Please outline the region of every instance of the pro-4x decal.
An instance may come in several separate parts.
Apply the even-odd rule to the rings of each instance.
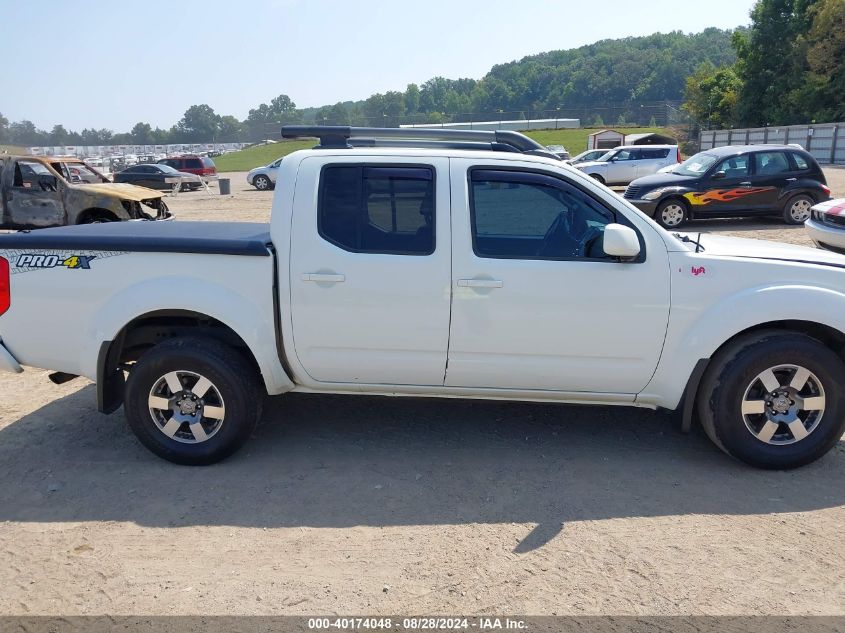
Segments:
[[[41,270],[47,270],[63,268],[69,270],[91,270],[96,267],[96,263],[108,258],[128,254],[127,252],[111,251],[83,251],[79,252],[8,250],[2,250],[0,255],[10,263],[10,271],[12,275]]]
[[[71,255],[64,257],[53,254],[49,255],[39,254],[21,254],[15,263],[16,267],[45,268],[52,268],[63,266],[69,269],[82,269],[86,270],[90,269],[90,264],[91,260],[95,259],[97,255]]]

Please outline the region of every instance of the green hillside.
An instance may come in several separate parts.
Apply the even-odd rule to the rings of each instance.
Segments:
[[[255,146],[236,152],[213,158],[218,172],[228,172],[247,171],[253,168],[268,164],[280,157],[301,149],[311,148],[316,144],[313,140],[305,141],[282,141],[272,144]]]
[[[256,146],[237,152],[224,155],[213,159],[219,172],[228,172],[247,171],[253,168],[271,163],[278,158],[298,150],[310,148],[315,145],[315,141],[310,140],[304,141],[283,141],[273,144]],[[564,145],[572,155],[585,151],[587,145],[587,136],[597,130],[590,128],[579,128],[581,129],[541,130],[532,131],[525,133],[530,137],[545,145]],[[671,135],[671,132],[663,128],[625,127],[612,127],[614,129],[627,134],[632,133],[658,132]]]

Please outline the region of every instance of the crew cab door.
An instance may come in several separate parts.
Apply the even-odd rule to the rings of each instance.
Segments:
[[[2,226],[7,228],[46,227],[61,225],[65,223],[65,214],[61,191],[63,180],[39,161],[17,160],[8,165],[4,171],[2,189],[5,210]]]
[[[449,332],[450,292],[450,248],[448,158],[376,158],[362,165],[361,157],[319,156],[303,159],[297,177],[291,232],[290,275],[293,337],[296,357],[309,380],[321,383],[352,383],[422,385],[443,385]]]
[[[508,162],[478,166],[466,159],[452,159],[453,302],[446,386],[634,394],[646,386],[656,368],[666,332],[669,309],[669,270],[666,249],[657,235],[647,235],[560,172],[539,170],[536,164]],[[601,247],[603,227],[612,222],[627,223],[640,233],[642,249],[639,262],[623,263],[605,255]]]

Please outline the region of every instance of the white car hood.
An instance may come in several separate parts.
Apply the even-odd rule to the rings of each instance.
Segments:
[[[753,258],[810,263],[834,266],[845,268],[845,256],[825,250],[804,246],[754,239],[705,234],[701,234],[700,242],[706,255],[728,256],[744,258]],[[692,241],[697,241],[699,234],[695,233],[678,233],[682,236],[687,235]],[[696,245],[691,242],[685,245],[694,251]]]

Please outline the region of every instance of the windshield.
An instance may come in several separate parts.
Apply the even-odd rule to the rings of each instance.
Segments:
[[[168,165],[163,164],[159,164],[158,167],[159,168],[161,172],[168,173],[179,173],[178,170],[177,170],[172,167]]]
[[[62,175],[67,180],[72,183],[86,183],[90,184],[107,183],[110,181],[92,167],[81,162],[72,162],[54,163],[53,165]]]
[[[617,152],[617,150],[610,150],[594,159],[594,161],[599,162],[608,162]]]
[[[704,173],[714,164],[717,159],[715,155],[704,153],[698,153],[685,161],[674,169],[673,173],[688,176],[698,176]]]

